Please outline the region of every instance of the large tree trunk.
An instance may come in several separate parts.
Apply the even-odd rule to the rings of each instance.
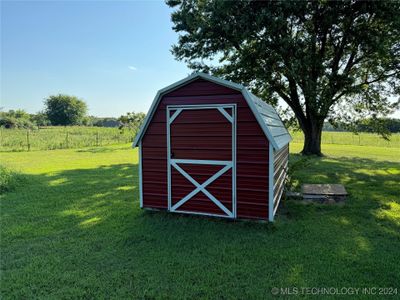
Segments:
[[[304,155],[315,155],[322,156],[321,147],[321,140],[323,124],[323,120],[322,122],[309,122],[306,127],[305,125],[302,129],[304,134],[304,144],[303,149],[301,153]]]

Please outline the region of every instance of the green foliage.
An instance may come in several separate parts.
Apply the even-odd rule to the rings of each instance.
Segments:
[[[289,160],[287,172],[287,176],[285,180],[285,190],[288,191],[294,191],[294,190],[299,188],[299,183],[297,178],[296,178],[299,172],[300,171],[305,169],[311,164],[311,160],[310,157],[300,157],[302,158],[293,159],[293,158]]]
[[[10,110],[7,112],[0,112],[0,127],[9,128],[32,128],[34,127],[36,123],[32,120],[32,116],[23,110]]]
[[[85,102],[81,100],[76,97],[63,94],[59,94],[57,95],[53,95],[46,99],[44,103],[46,108],[45,107],[45,112],[52,125],[78,125],[82,124],[86,115],[87,111],[87,106]]]
[[[320,136],[325,119],[342,119],[349,122],[370,116],[377,117],[387,115],[398,106],[398,101],[392,104],[387,95],[399,95],[400,85],[400,1],[229,1],[209,0],[203,1],[189,0],[185,1],[171,0],[166,3],[173,8],[172,19],[175,31],[180,33],[179,41],[173,48],[173,52],[177,59],[185,61],[192,69],[209,72],[246,85],[256,94],[272,104],[277,104],[278,99],[285,101],[292,111],[305,135],[303,154],[320,154]]]
[[[388,129],[387,124],[385,119],[381,118],[368,118],[370,119],[365,119],[361,120],[355,124],[354,128],[356,128],[352,131],[358,132],[359,131],[376,132],[380,134],[385,140],[389,140],[391,133]]]
[[[400,133],[400,119],[392,118],[369,118],[365,119],[361,119],[354,123],[348,124],[342,122],[338,122],[330,123],[325,121],[323,129],[325,131],[351,131],[355,133],[364,132],[379,132],[381,136],[385,137],[390,138],[390,134],[395,133]],[[295,126],[292,126],[293,130],[296,130]]]
[[[385,120],[385,125],[390,132],[393,133],[400,133],[400,119],[390,118],[386,119]],[[364,130],[367,131],[368,131],[368,129]]]
[[[50,121],[47,117],[46,113],[42,111],[39,112],[35,114],[32,114],[30,118],[31,118],[32,122],[33,122],[38,126],[47,126],[51,125],[50,122]]]
[[[0,112],[0,127],[9,128],[27,128],[32,129],[38,126],[46,126],[50,125],[50,121],[47,118],[46,114],[43,112],[39,112],[35,114],[30,114],[20,109],[18,110],[10,110],[7,112]]]
[[[381,132],[388,137],[390,136],[390,133],[400,133],[400,119],[388,118],[382,119],[384,118],[370,118],[368,119],[360,120],[357,125],[357,131],[368,132]]]
[[[280,204],[274,225],[252,222],[229,222],[225,220],[168,213],[143,211],[139,208],[138,169],[138,153],[128,146],[101,147],[102,151],[77,150],[37,151],[29,153],[1,153],[2,163],[14,165],[28,176],[29,181],[15,192],[5,194],[1,199],[0,221],[1,245],[1,278],[0,293],[4,299],[248,299],[273,299],[272,287],[337,287],[399,287],[400,277],[399,251],[400,247],[400,210],[398,178],[400,174],[398,149],[335,145],[323,145],[326,158],[310,158],[310,165],[295,174],[295,179],[302,183],[343,183],[350,194],[344,207],[301,204],[291,201]],[[299,156],[294,154],[301,149],[301,144],[291,143],[291,160]],[[376,299],[377,295],[360,295],[352,298]],[[325,298],[312,295],[302,295],[299,299]],[[397,297],[386,295],[389,300]],[[277,298],[287,299],[283,294]],[[335,295],[326,298],[336,299]]]
[[[146,114],[141,112],[137,113],[133,112],[129,112],[125,115],[123,115],[118,118],[122,125],[120,125],[120,129],[127,128],[131,130],[138,131],[138,130],[142,124],[145,118]]]
[[[14,190],[21,184],[25,181],[25,177],[23,175],[13,171],[10,169],[2,165],[0,165],[0,194],[3,194]]]

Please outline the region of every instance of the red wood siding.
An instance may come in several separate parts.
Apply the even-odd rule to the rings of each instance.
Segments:
[[[237,104],[237,151],[236,155],[237,163],[237,218],[268,218],[268,170],[269,144],[245,100],[240,92],[202,79],[198,79],[163,96],[142,140],[142,162],[143,206],[150,208],[168,209],[167,172],[166,105],[216,104]],[[197,137],[192,140],[204,138],[207,142],[201,150],[191,148],[187,149],[174,149],[182,152],[175,155],[184,153],[190,159],[214,159],[225,160],[230,149],[224,149],[225,142],[221,142],[227,133],[227,129],[216,124],[227,122],[220,118],[215,118],[210,115],[210,120],[207,119],[208,124],[197,124]],[[174,134],[177,141],[186,145],[193,139],[185,135],[191,131],[190,127],[194,120],[180,120],[178,115]],[[225,191],[219,181],[228,184],[231,175],[227,172],[207,188],[216,197]],[[203,200],[213,203],[200,192],[193,199],[193,205],[197,205],[198,211],[205,210]],[[190,186],[189,192],[193,190],[194,186],[183,179],[176,179],[181,184]],[[210,208],[212,214],[215,209],[220,211],[219,207]],[[209,178],[208,174],[203,174],[203,176]],[[200,171],[196,176],[202,176]],[[179,141],[180,136],[183,140]]]
[[[170,127],[170,141],[171,153],[173,153],[175,158],[182,159],[189,159],[232,160],[232,125],[217,109],[204,109],[200,110],[183,110],[180,114],[173,122]],[[217,123],[209,124],[209,120],[214,120],[219,122]]]

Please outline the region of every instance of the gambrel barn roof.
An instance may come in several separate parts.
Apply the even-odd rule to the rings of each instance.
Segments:
[[[248,105],[252,111],[265,135],[275,150],[280,150],[291,141],[291,137],[278,114],[274,108],[260,99],[250,92],[242,85],[225,80],[203,73],[197,72],[171,85],[159,90],[151,106],[142,126],[135,139],[132,146],[137,147],[147,128],[158,105],[163,95],[191,82],[199,78],[240,91],[247,102]]]

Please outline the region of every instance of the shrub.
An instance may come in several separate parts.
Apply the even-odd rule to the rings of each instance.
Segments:
[[[311,162],[309,157],[302,157],[294,160],[290,160],[289,163],[287,171],[287,176],[285,180],[285,187],[286,191],[293,191],[299,188],[299,184],[301,184],[294,178],[296,178],[295,174],[300,170],[302,170],[308,167]]]
[[[34,122],[30,119],[31,117],[28,113],[23,110],[10,110],[7,112],[0,111],[0,127],[9,128],[34,128]]]

